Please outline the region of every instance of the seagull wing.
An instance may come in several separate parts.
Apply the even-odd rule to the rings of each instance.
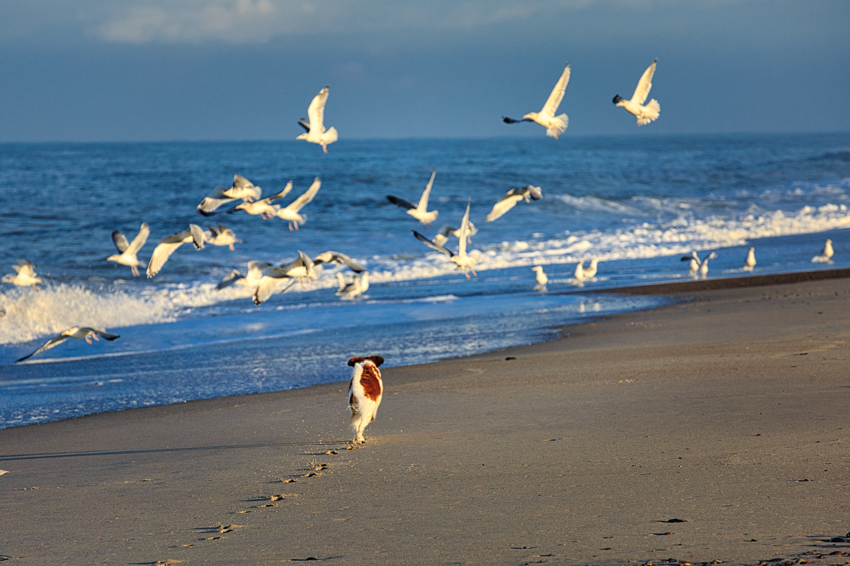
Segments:
[[[312,201],[321,186],[321,181],[319,177],[316,177],[313,183],[309,189],[286,207],[286,209],[296,213],[307,204]]]
[[[503,116],[501,117],[502,121],[509,124],[524,122],[533,122],[533,120],[527,118],[519,119],[514,119],[509,117]]]
[[[163,238],[154,250],[147,268],[147,277],[150,278],[156,276],[168,259],[186,240],[192,234],[188,229]]]
[[[208,194],[199,204],[197,208],[197,212],[205,216],[212,216],[218,208],[234,199],[228,197],[223,194],[227,189],[219,187]]]
[[[238,270],[232,270],[228,275],[223,278],[215,288],[216,292],[217,291],[224,289],[235,284],[239,280],[244,278]]]
[[[567,63],[560,78],[542,109],[540,113],[552,116],[554,116],[564,96],[566,87],[570,77],[571,69],[569,63]]]
[[[120,253],[124,253],[129,247],[129,243],[126,237],[118,230],[113,230],[112,235],[112,239],[115,246]],[[17,272],[20,272],[21,266],[16,265],[12,267],[14,267]]]
[[[386,197],[389,202],[407,210],[415,209],[418,207],[406,199],[399,197],[389,195]]]
[[[512,194],[513,190],[510,192],[496,203],[491,211],[485,218],[485,222],[491,222],[499,218],[516,205],[523,197],[517,194]]]
[[[319,92],[319,94],[314,97],[308,109],[308,115],[311,132],[314,130],[321,134],[325,131],[323,123],[324,110],[329,92],[329,84]]]
[[[289,194],[293,187],[292,181],[289,181],[282,191],[274,195],[268,197],[258,202],[263,202],[269,204],[275,200],[282,198]]]
[[[305,131],[309,133],[310,129],[310,123],[304,118],[300,118],[298,122],[298,123],[301,127],[305,129]]]
[[[533,200],[538,200],[542,199],[542,191],[541,187],[531,186],[533,185],[529,185],[524,188],[528,196]]]
[[[466,255],[466,246],[470,230],[469,223],[469,217],[470,203],[468,202],[466,210],[462,220],[458,235],[459,243],[458,256],[462,257]]]
[[[121,337],[119,335],[113,334],[99,329],[87,327],[84,327],[80,330],[86,330],[92,333],[96,333],[99,337],[109,341],[113,341]]]
[[[631,102],[643,105],[649,94],[652,84],[651,82],[656,69],[657,59],[656,58],[643,74],[632,97]]]
[[[128,245],[127,251],[133,255],[137,253],[145,243],[150,233],[149,227],[147,223],[142,223],[139,232],[132,242]]]
[[[203,249],[206,239],[203,229],[198,226],[199,225],[191,224],[189,230],[192,238],[192,242],[196,250]]]
[[[60,334],[44,343],[43,345],[33,352],[23,357],[18,359],[15,363],[23,361],[39,353],[52,348],[59,344],[68,338],[79,329],[77,327],[73,327],[64,331]]]
[[[425,188],[420,199],[417,209],[421,212],[426,212],[428,204],[429,197],[433,184],[436,172],[436,169],[433,169],[430,179]]]
[[[340,253],[334,252],[334,258],[340,260],[350,269],[356,273],[361,273],[367,269],[355,262],[348,256]]]
[[[412,232],[415,237],[429,247],[435,250],[445,254],[450,257],[456,255],[446,248],[435,243],[423,235],[414,230]]]

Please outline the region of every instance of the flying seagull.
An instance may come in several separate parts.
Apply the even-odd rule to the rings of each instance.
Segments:
[[[434,169],[417,205],[415,205],[406,199],[390,195],[386,197],[388,201],[402,208],[406,209],[406,213],[420,221],[426,227],[431,225],[436,219],[439,214],[437,210],[427,211],[428,202],[437,169]]]
[[[237,285],[248,288],[254,289],[258,284],[263,275],[264,270],[273,265],[270,263],[253,260],[248,262],[248,269],[247,273],[244,277],[238,270],[234,270],[222,279],[215,289],[217,292],[233,285]]]
[[[241,240],[237,239],[234,233],[231,229],[219,224],[216,226],[210,226],[209,230],[208,230],[203,233],[203,239],[205,243],[217,246],[228,246],[231,251],[235,251],[234,244],[237,243],[241,243]]]
[[[278,205],[271,205],[274,210],[273,215],[290,222],[289,229],[292,230],[293,226],[297,230],[299,225],[306,222],[307,217],[299,213],[302,208],[312,201],[321,186],[321,179],[317,176],[308,190],[287,206],[283,208]]]
[[[35,269],[36,265],[26,260],[20,260],[12,266],[16,273],[15,275],[7,275],[3,277],[2,282],[6,283],[10,283],[17,286],[32,286],[38,293],[37,283],[42,283],[41,279],[36,276]]]
[[[509,124],[521,122],[535,122],[546,128],[547,135],[557,139],[559,134],[563,133],[568,125],[568,117],[565,113],[558,116],[554,116],[564,96],[565,90],[570,77],[571,69],[569,63],[567,63],[560,78],[556,84],[544,106],[540,112],[532,112],[524,115],[523,119],[518,120],[503,116],[502,120]]]
[[[248,202],[259,199],[262,193],[262,189],[240,175],[235,174],[233,184],[229,187],[218,187],[208,194],[197,207],[197,212],[205,216],[213,215],[219,207],[239,199]]]
[[[18,359],[15,363],[23,361],[39,353],[54,347],[69,338],[84,339],[90,344],[92,338],[98,342],[100,337],[110,341],[116,340],[120,336],[90,327],[71,327],[45,343],[35,351],[23,357]]]
[[[523,200],[530,203],[530,199],[537,200],[542,199],[542,191],[540,187],[530,185],[517,189],[512,187],[503,198],[497,202],[485,219],[486,222],[494,221],[502,216],[519,202]]]
[[[190,224],[188,229],[173,234],[162,239],[155,249],[149,262],[147,269],[147,278],[155,277],[172,254],[184,243],[192,242],[196,250],[203,249],[205,241],[204,231],[198,226],[194,224]]]
[[[640,126],[648,124],[658,118],[660,114],[660,105],[657,100],[653,99],[644,106],[644,103],[649,94],[652,84],[651,82],[656,68],[657,60],[656,58],[643,74],[639,82],[631,100],[626,100],[616,94],[612,102],[617,106],[623,107],[627,111],[637,117],[637,125]]]
[[[243,210],[250,215],[260,215],[264,219],[275,217],[276,210],[272,204],[273,201],[284,197],[291,191],[293,186],[292,181],[289,181],[283,190],[276,194],[260,200],[252,201],[244,201],[227,212],[234,212],[238,210]]]
[[[297,140],[305,140],[312,143],[316,143],[321,145],[324,153],[327,153],[327,145],[338,140],[338,134],[334,126],[326,130],[323,123],[324,117],[324,111],[329,92],[329,84],[318,93],[313,99],[308,109],[308,114],[309,122],[306,122],[302,117],[299,121],[299,125],[305,128],[306,132],[296,137]]]
[[[469,211],[470,205],[468,204],[461,225],[460,232],[458,236],[459,242],[459,246],[457,255],[446,248],[435,243],[426,237],[414,230],[413,235],[419,240],[431,248],[448,256],[450,261],[454,262],[464,273],[467,279],[471,279],[467,271],[471,271],[474,277],[476,274],[474,268],[475,258],[468,256],[466,252],[466,248],[469,229]]]
[[[364,272],[361,274],[355,276],[351,282],[347,282],[341,272],[336,274],[339,283],[339,287],[335,294],[340,295],[348,299],[352,299],[364,293],[368,290],[369,286],[368,272]]]
[[[145,243],[150,233],[149,227],[147,223],[142,223],[139,232],[132,242],[128,244],[128,241],[124,234],[117,230],[113,230],[112,235],[113,242],[119,253],[108,257],[106,261],[113,261],[130,267],[134,276],[140,275],[137,266],[144,264],[137,257],[137,253]]]

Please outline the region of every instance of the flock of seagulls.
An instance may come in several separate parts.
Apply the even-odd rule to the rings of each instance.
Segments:
[[[331,263],[347,266],[355,275],[348,281],[342,273],[335,274],[339,284],[335,294],[348,300],[362,295],[369,289],[369,275],[365,268],[344,254],[328,251],[312,258],[300,250],[296,258],[282,265],[252,260],[248,262],[246,275],[234,269],[218,283],[215,290],[222,290],[235,285],[252,290],[252,301],[259,306],[282,287],[284,292],[298,282],[303,288],[321,276],[323,265]],[[278,218],[289,223],[289,230],[296,230],[308,220],[301,210],[314,199],[321,187],[321,179],[317,177],[306,191],[285,207],[275,203],[288,195],[294,189],[291,180],[281,191],[262,199],[262,188],[236,173],[231,186],[214,188],[197,206],[197,212],[203,216],[243,212],[267,220]],[[239,241],[232,230],[220,224],[214,225],[205,231],[196,223],[187,228],[162,238],[154,250],[146,268],[147,278],[155,277],[178,248],[190,242],[197,251],[208,245],[233,247]],[[445,255],[466,277],[475,276],[476,255],[467,253],[467,247],[478,230],[470,220],[470,203],[468,202],[459,228],[446,225],[431,239],[413,229],[413,236],[428,247]],[[557,114],[570,78],[571,68],[567,63],[541,111],[526,113],[521,120],[502,116],[504,123],[534,122],[544,127],[547,135],[556,139],[566,130],[569,120],[566,114]],[[325,128],[324,115],[330,89],[326,85],[312,100],[307,111],[308,119],[301,118],[298,123],[306,132],[295,138],[320,145],[326,154],[328,145],[338,140],[338,131],[333,127]],[[636,117],[638,126],[646,125],[660,117],[660,104],[654,99],[647,102],[657,64],[657,59],[643,72],[631,100],[615,95],[613,102]],[[105,259],[129,267],[134,276],[139,276],[139,267],[144,265],[138,255],[150,235],[150,227],[144,221],[131,243],[120,230],[112,230],[112,240],[117,252]],[[436,174],[434,168],[417,204],[398,196],[388,195],[386,199],[428,228],[436,221],[440,211],[427,209]],[[512,189],[496,202],[483,221],[492,222],[502,217],[519,203],[542,199],[542,188],[531,185]],[[50,340],[33,353],[18,360],[23,361],[70,338],[115,340],[119,336],[91,327],[71,327]],[[1,282],[32,287],[36,292],[42,280],[36,276],[34,263],[22,260],[12,266],[17,274],[4,276]],[[689,262],[690,273],[705,277],[708,271],[708,261],[718,256],[714,252],[702,259],[694,252],[681,260]],[[596,276],[599,259],[594,257],[586,269],[581,261],[575,266],[574,281],[577,285]],[[834,252],[828,239],[821,255],[813,258],[812,262],[830,262]],[[545,288],[549,278],[540,266],[534,266],[537,288]],[[743,269],[751,271],[755,265],[754,248],[750,249]],[[446,247],[451,237],[458,238],[457,253]],[[6,312],[0,309],[0,318]]]

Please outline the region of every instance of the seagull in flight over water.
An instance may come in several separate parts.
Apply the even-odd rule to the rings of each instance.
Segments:
[[[407,213],[418,220],[427,227],[431,225],[436,219],[439,213],[437,210],[428,211],[427,208],[430,194],[436,173],[436,169],[434,169],[417,206],[406,199],[390,195],[386,197],[389,202],[405,209]]]
[[[26,260],[19,260],[12,268],[16,271],[16,275],[8,275],[3,277],[2,282],[6,283],[10,283],[17,286],[32,286],[36,292],[40,291],[36,284],[43,281],[37,277],[35,270],[36,265]]]
[[[521,122],[535,122],[546,128],[546,134],[551,137],[558,139],[558,135],[564,132],[568,125],[568,117],[565,113],[555,117],[555,114],[564,96],[566,87],[570,77],[571,68],[568,62],[565,66],[561,76],[540,112],[532,112],[524,115],[523,119],[514,119],[503,116],[502,120],[509,124]]]
[[[35,351],[23,357],[18,359],[15,363],[23,361],[39,353],[54,347],[69,338],[84,339],[90,344],[92,338],[98,342],[100,337],[110,341],[117,340],[120,336],[90,327],[71,327],[45,343]]]
[[[653,99],[644,106],[644,103],[649,94],[652,84],[651,82],[656,68],[657,60],[656,58],[643,74],[637,86],[632,98],[628,100],[623,99],[620,95],[615,95],[612,102],[617,106],[622,107],[627,111],[637,117],[637,125],[642,126],[648,124],[658,118],[660,114],[660,105],[657,100]]]
[[[511,188],[504,197],[497,202],[485,219],[486,222],[494,221],[502,216],[522,200],[530,203],[530,199],[537,200],[542,199],[542,191],[540,187],[529,185],[518,189],[516,188]]]
[[[321,90],[313,99],[308,109],[309,122],[301,118],[298,123],[307,131],[295,138],[298,140],[305,140],[312,143],[316,143],[321,145],[324,153],[327,153],[327,145],[338,140],[338,133],[334,127],[325,130],[324,123],[324,111],[329,92],[329,85]]]
[[[144,264],[137,257],[137,253],[145,243],[150,233],[149,227],[147,223],[142,223],[139,232],[132,242],[128,244],[128,241],[124,234],[117,230],[113,230],[112,235],[112,239],[115,246],[119,253],[108,257],[106,261],[113,261],[130,267],[134,276],[140,275],[137,266]]]
[[[457,266],[457,268],[462,270],[467,279],[471,279],[468,272],[471,271],[473,276],[476,276],[474,265],[477,259],[467,255],[466,250],[467,242],[469,231],[469,212],[470,206],[468,202],[465,214],[464,214],[458,236],[459,244],[457,255],[444,247],[439,245],[416,231],[412,231],[414,236],[429,247],[448,256],[450,261],[454,262]]]

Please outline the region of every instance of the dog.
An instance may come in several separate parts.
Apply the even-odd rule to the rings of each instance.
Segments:
[[[368,424],[375,420],[376,413],[382,399],[383,387],[379,366],[383,364],[384,360],[381,356],[370,356],[368,357],[353,357],[348,361],[348,365],[354,368],[348,392],[348,399],[350,415],[350,425],[355,435],[352,443],[357,444],[365,442],[363,432]]]

